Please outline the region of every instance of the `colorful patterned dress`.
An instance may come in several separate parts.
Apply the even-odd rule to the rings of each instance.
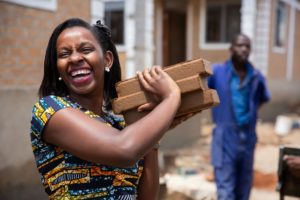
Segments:
[[[42,182],[46,192],[50,199],[62,199],[66,200],[73,199],[125,200],[135,200],[137,197],[137,188],[143,169],[143,159],[138,162],[133,166],[128,168],[118,168],[99,164],[83,160],[73,155],[54,145],[49,144],[43,141],[41,136],[45,126],[51,117],[60,109],[71,107],[80,110],[91,117],[103,122],[109,126],[112,126],[120,130],[124,127],[124,123],[123,119],[108,113],[103,118],[97,115],[88,110],[83,109],[80,105],[72,101],[68,97],[48,96],[39,100],[34,106],[32,111],[31,130],[31,141],[37,167],[41,176]]]

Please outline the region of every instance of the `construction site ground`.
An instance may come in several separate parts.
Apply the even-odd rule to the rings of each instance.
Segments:
[[[175,150],[161,152],[161,176],[160,180],[161,184],[160,197],[161,200],[216,200],[216,188],[213,179],[213,170],[210,164],[210,152],[211,132],[213,127],[211,123],[201,124],[200,138],[192,144],[186,147]],[[275,133],[274,127],[275,127],[274,123],[258,123],[257,129],[258,141],[255,153],[254,176],[254,181],[250,200],[279,200],[279,194],[276,190],[277,180],[277,173],[279,154],[279,145],[300,146],[300,129],[294,129],[284,136],[280,136]],[[285,197],[286,200],[299,199],[292,197]]]

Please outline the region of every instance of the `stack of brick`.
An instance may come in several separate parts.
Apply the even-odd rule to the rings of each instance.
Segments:
[[[181,103],[174,120],[173,125],[179,121],[182,121],[202,111],[203,110],[211,108],[219,104],[219,98],[215,90],[209,89],[207,85],[207,77],[213,74],[212,73],[209,62],[203,59],[197,59],[180,63],[170,66],[162,68],[179,86],[181,93]],[[137,109],[140,105],[150,102],[150,98],[144,90],[137,77],[122,81],[116,84],[116,88],[118,96],[113,102],[112,105],[114,113],[123,115],[126,123],[128,125],[136,121],[146,115],[150,111],[138,112]]]

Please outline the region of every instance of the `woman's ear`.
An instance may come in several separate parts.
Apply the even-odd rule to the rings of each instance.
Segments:
[[[108,67],[110,70],[113,64],[114,59],[113,54],[111,51],[106,51],[104,55],[105,63],[105,67]]]

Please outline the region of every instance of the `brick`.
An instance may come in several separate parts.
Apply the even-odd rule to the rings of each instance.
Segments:
[[[119,115],[121,112],[135,108],[150,101],[150,99],[146,93],[142,91],[140,91],[135,93],[115,99],[112,104],[114,112]],[[200,78],[200,76],[199,75],[195,75],[190,77],[189,77],[176,81],[176,82],[180,89],[181,93],[185,93],[190,92],[197,90],[204,90],[208,89],[205,78]]]
[[[0,42],[4,48],[4,50],[1,49],[0,56],[1,63],[0,67],[1,71],[0,76],[0,88],[5,87],[15,87],[32,86],[37,87],[40,83],[43,72],[43,61],[48,41],[51,34],[54,28],[65,19],[71,17],[76,17],[83,18],[90,22],[90,8],[89,3],[79,0],[69,0],[60,2],[56,11],[50,11],[28,7],[10,3],[1,3],[0,8],[0,33],[1,37]],[[14,69],[19,68],[23,70],[21,71]],[[30,71],[34,68],[37,72]],[[7,71],[3,72],[3,69],[8,69]],[[80,12],[78,12],[79,6],[80,8]],[[38,76],[39,78],[33,78]],[[7,79],[13,79],[11,81]],[[77,13],[75,12],[77,8]]]
[[[198,74],[202,76],[208,76],[212,74],[209,62],[203,59],[197,59],[189,61],[180,63],[166,67],[162,68],[172,79],[176,81],[182,79]],[[118,97],[122,97],[131,94],[138,92],[142,90],[142,87],[139,82],[137,78],[137,77],[129,79],[122,81],[116,84],[116,88],[118,96]]]
[[[176,82],[180,89],[181,95],[181,104],[177,112],[172,125],[171,126],[178,124],[178,120],[183,121],[205,109],[211,108],[219,104],[219,98],[215,90],[209,89],[207,85],[207,80],[206,78],[212,74],[209,64],[209,62],[203,59],[197,59],[191,61],[180,63],[162,69],[168,73],[171,77]],[[147,93],[142,88],[137,78],[137,77],[116,83],[116,88],[118,96],[112,103],[113,111],[117,114],[123,114],[126,123],[131,124],[150,112],[137,112],[137,107],[151,101],[151,100]]]
[[[200,112],[206,109],[211,108],[219,104],[219,98],[215,90],[210,89],[202,91],[203,90],[197,90],[193,92],[183,94],[181,100],[182,102],[179,108],[175,117],[175,119],[186,115],[191,114],[190,117],[191,116]],[[127,125],[131,124],[140,119],[149,113],[149,111],[141,112],[137,112],[137,110],[136,109],[133,109],[126,111],[123,113],[125,121]]]

